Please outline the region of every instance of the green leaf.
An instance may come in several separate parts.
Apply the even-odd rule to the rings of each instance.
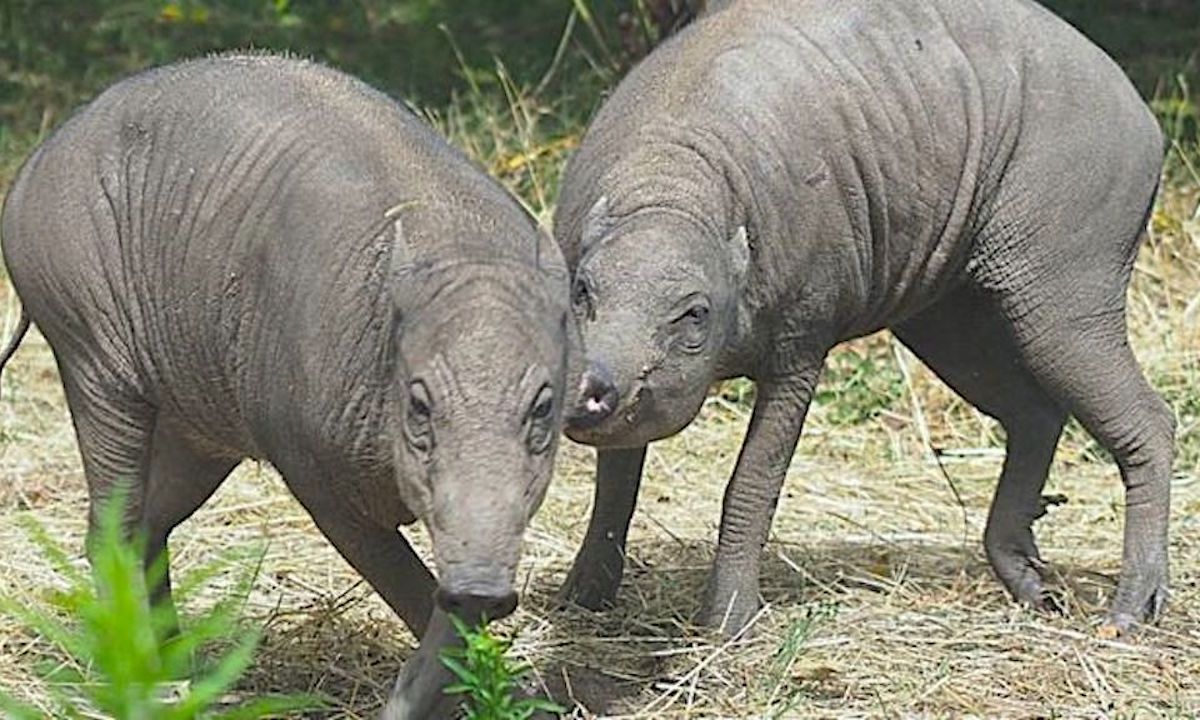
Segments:
[[[16,619],[28,627],[79,662],[83,663],[87,661],[90,647],[85,638],[81,638],[61,622],[49,615],[35,608],[21,604],[5,596],[0,596],[0,611]]]
[[[479,677],[464,664],[457,659],[444,653],[439,660],[468,687],[473,687],[479,684]]]

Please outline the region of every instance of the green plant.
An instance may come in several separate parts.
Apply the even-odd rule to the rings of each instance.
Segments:
[[[786,637],[772,658],[764,679],[764,689],[768,698],[766,704],[772,709],[768,717],[775,718],[788,716],[801,699],[803,688],[797,686],[792,677],[792,671],[798,660],[804,655],[813,636],[820,627],[836,618],[839,607],[832,601],[821,601],[804,607],[803,615],[789,625]]]
[[[451,616],[451,621],[465,646],[444,651],[440,660],[457,677],[458,682],[444,689],[446,693],[465,695],[464,711],[468,720],[526,720],[538,712],[562,713],[565,709],[543,698],[518,697],[520,682],[530,669],[528,665],[512,661],[507,655],[511,643],[490,633],[485,625],[474,628],[468,626],[457,617]]]
[[[821,382],[814,397],[814,405],[824,408],[824,419],[832,425],[839,426],[857,425],[869,421],[898,402],[904,395],[905,390],[903,376],[883,345],[846,345],[828,357]]]
[[[752,408],[756,398],[756,388],[754,382],[748,378],[740,377],[718,383],[714,390],[715,394],[727,402],[745,408]]]
[[[53,717],[70,718],[94,717],[97,712],[117,720],[182,720],[196,718],[249,720],[321,705],[311,696],[265,697],[217,711],[221,698],[249,666],[259,639],[258,631],[246,632],[237,618],[258,571],[258,562],[245,564],[233,592],[204,615],[177,629],[174,610],[168,604],[152,605],[148,589],[165,570],[165,559],[144,570],[141,539],[126,539],[122,529],[123,493],[117,493],[101,510],[98,534],[91,546],[91,577],[78,568],[41,525],[26,516],[22,518],[27,533],[68,588],[48,595],[49,609],[20,602],[8,595],[0,597],[0,609],[23,623],[64,656],[47,663],[40,676],[47,682]],[[186,597],[246,556],[245,551],[230,553],[185,577],[177,588],[176,597]],[[191,675],[194,653],[211,644],[233,645],[173,697],[179,679]],[[16,720],[44,718],[47,711],[21,703],[0,691],[0,710]]]
[[[1200,180],[1200,103],[1194,95],[1187,76],[1182,72],[1175,76],[1169,93],[1154,98],[1150,103],[1159,121],[1169,145],[1169,152],[1166,160],[1165,181],[1172,184],[1183,184]]]

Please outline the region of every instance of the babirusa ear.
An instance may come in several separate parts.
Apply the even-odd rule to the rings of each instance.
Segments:
[[[733,268],[736,276],[741,280],[745,278],[749,270],[750,256],[750,249],[746,225],[739,225],[730,241],[730,250]]]
[[[541,270],[566,276],[570,274],[558,244],[544,227],[538,226],[537,231],[536,266]]]
[[[385,223],[379,237],[381,242],[385,243],[389,254],[386,265],[387,275],[383,281],[389,289],[392,305],[391,334],[399,333],[402,328],[406,304],[405,291],[411,284],[403,279],[412,271],[412,261],[408,239],[405,234],[399,206],[385,213]],[[386,346],[386,364],[390,371],[394,368],[397,361],[395,343],[389,342]]]
[[[606,236],[612,228],[613,223],[609,210],[609,202],[607,196],[601,196],[589,210],[583,222],[581,238],[581,249],[584,254],[598,242]]]
[[[411,233],[406,231],[404,222],[398,210],[387,213],[386,217],[391,220],[390,226],[385,226],[384,237],[390,240],[390,259],[388,264],[389,272],[388,280],[393,300],[397,309],[408,306],[411,299],[407,296],[412,290],[414,284],[408,280],[416,266],[416,260]]]
[[[403,218],[397,213],[393,214],[389,213],[388,217],[392,219],[392,223],[390,231],[391,241],[390,270],[393,277],[406,273],[411,269],[413,263],[409,240],[404,230]]]

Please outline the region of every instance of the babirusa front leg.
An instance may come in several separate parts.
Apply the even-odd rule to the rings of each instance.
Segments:
[[[594,506],[586,536],[560,593],[563,598],[589,609],[598,610],[614,603],[623,573],[627,532],[636,503],[646,452],[646,446],[627,449],[603,449],[598,451]]]
[[[442,692],[455,678],[441,660],[441,654],[446,650],[462,646],[462,640],[458,636],[449,617],[444,611],[437,609],[433,613],[417,652],[407,660],[395,684],[390,698],[379,720],[448,720],[456,716],[456,699]]]
[[[727,634],[735,634],[751,620],[759,607],[759,581],[760,555],[768,534],[786,473],[796,446],[821,367],[820,362],[814,362],[799,372],[757,384],[758,395],[748,431],[733,474],[725,492],[716,557],[708,581],[698,620],[703,625],[720,629]]]

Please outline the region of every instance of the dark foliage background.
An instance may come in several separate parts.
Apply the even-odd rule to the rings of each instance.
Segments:
[[[494,58],[501,58],[519,84],[537,84],[552,64],[572,11],[596,21],[574,23],[557,79],[560,86],[591,70],[614,76],[670,26],[684,21],[703,0],[3,0],[0,4],[0,123],[9,133],[36,132],[61,119],[62,113],[126,73],[171,60],[223,49],[267,48],[320,58],[390,92],[427,104],[440,105],[468,86],[467,68],[493,69]],[[1200,2],[1173,0],[1049,0],[1049,4],[1124,62],[1145,94],[1166,94],[1180,74],[1196,83],[1200,42]]]
[[[280,50],[315,57],[357,75],[380,88],[430,104],[440,104],[465,86],[464,68],[491,68],[494,57],[502,57],[518,78],[533,78],[548,68],[572,8],[570,0],[92,0],[4,0],[0,5],[0,121],[11,131],[34,130],[123,75],[148,66],[219,50],[257,48]],[[610,26],[629,4],[619,2],[598,15]],[[571,59],[585,61],[577,52]]]

